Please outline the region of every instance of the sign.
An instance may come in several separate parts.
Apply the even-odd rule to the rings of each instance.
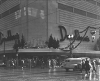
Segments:
[[[84,36],[80,36],[79,30],[74,30],[75,35],[74,36],[73,38],[78,41],[82,41],[80,40],[85,41],[89,42],[90,40],[88,36],[82,37]],[[67,35],[67,31],[65,27],[63,26],[58,26],[60,30],[61,38],[60,40],[61,42],[65,40],[65,39],[69,39],[68,36],[70,35]]]
[[[61,37],[60,41],[64,41],[66,39],[67,35],[67,31],[65,27],[63,26],[58,26],[60,30]],[[64,33],[63,34],[63,32],[64,32]]]

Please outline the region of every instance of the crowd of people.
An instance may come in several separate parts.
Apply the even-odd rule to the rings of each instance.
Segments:
[[[43,68],[41,69],[48,68],[54,68],[58,66],[60,66],[60,59],[58,58],[42,57],[34,57],[32,58],[11,58],[9,59],[5,62],[6,66],[6,67],[11,68],[19,68],[17,67],[26,68]]]
[[[85,71],[85,74],[84,78],[89,77],[91,77],[91,73],[92,75],[93,73],[96,74],[97,68],[97,64],[96,60],[91,60],[88,58],[84,59],[82,61],[82,67],[81,72]]]

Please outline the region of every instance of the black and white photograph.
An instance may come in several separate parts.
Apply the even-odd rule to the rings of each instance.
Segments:
[[[0,81],[100,81],[100,0],[0,0]]]

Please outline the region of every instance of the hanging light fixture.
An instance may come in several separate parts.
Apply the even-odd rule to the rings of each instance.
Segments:
[[[96,34],[96,30],[92,30],[90,31],[91,35],[92,35]]]
[[[95,38],[96,30],[91,30],[90,32],[92,36],[92,42],[94,42]]]

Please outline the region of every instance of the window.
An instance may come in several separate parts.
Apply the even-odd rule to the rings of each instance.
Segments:
[[[21,10],[19,10],[15,12],[15,19],[17,19],[21,17]]]
[[[86,1],[95,5],[96,5],[96,1],[92,0],[86,0]]]
[[[70,62],[70,60],[65,60],[65,62]]]
[[[34,8],[32,8],[32,14],[30,14],[34,17],[38,16],[37,15],[37,13],[38,9]]]
[[[9,10],[5,11],[3,14],[2,12],[2,17],[4,17],[8,15],[9,15]]]
[[[87,16],[93,18],[97,19],[97,15],[92,13],[87,12]]]
[[[16,6],[10,9],[10,14],[15,12],[16,11],[20,9],[20,7],[21,6],[17,5]]]
[[[32,11],[30,7],[28,7],[28,15],[32,16],[31,15]]]
[[[86,16],[86,11],[85,11],[78,9],[74,8],[74,13],[80,14],[81,15]]]
[[[37,13],[38,9],[34,8],[28,7],[28,15],[35,17],[37,16]],[[44,16],[44,11],[42,10],[40,10],[40,15],[42,19]]]
[[[26,7],[24,7],[24,14],[26,17]]]
[[[73,12],[73,7],[68,6],[63,4],[58,3],[58,8],[64,10],[68,11]]]
[[[28,15],[36,17],[37,13],[37,10],[39,10],[34,8],[28,7],[28,8]],[[26,15],[26,7],[24,7],[24,15]]]
[[[40,16],[43,20],[45,17],[44,10],[40,10]]]

